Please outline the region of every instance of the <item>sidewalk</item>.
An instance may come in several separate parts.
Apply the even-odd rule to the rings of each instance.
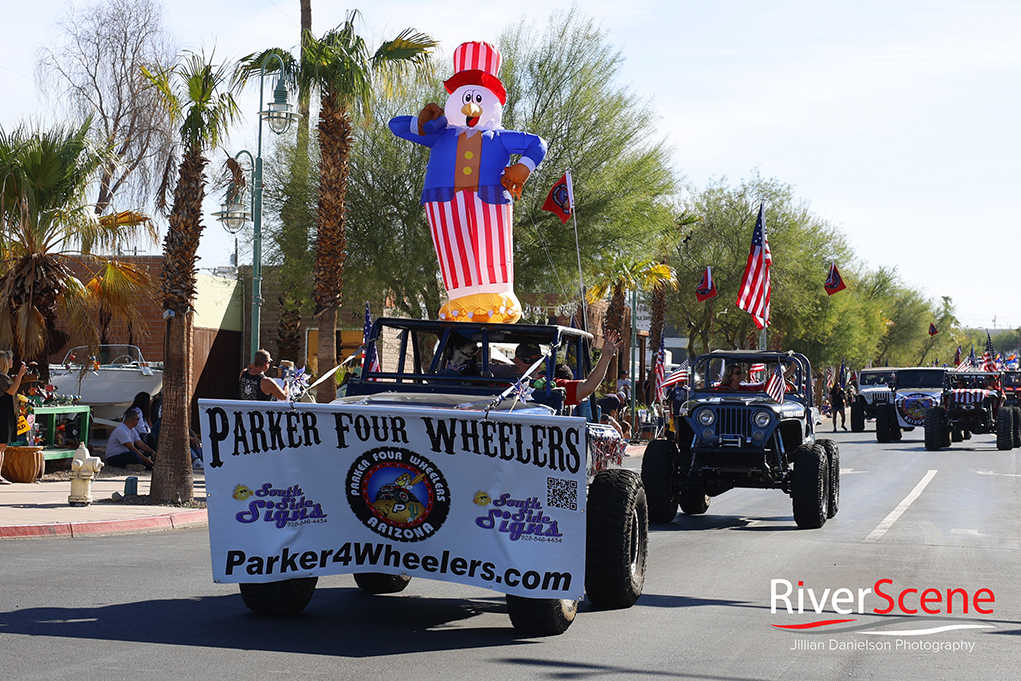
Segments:
[[[110,500],[115,491],[123,495],[128,475],[137,477],[137,495],[148,495],[151,474],[147,472],[134,472],[119,476],[99,479],[92,482],[92,503],[83,507],[71,507],[68,502],[71,485],[70,480],[23,483],[0,486],[0,539],[51,536],[77,536],[172,529],[206,524],[207,520],[206,509],[198,509],[119,503]],[[204,502],[206,498],[204,475],[202,471],[194,471],[194,500]]]

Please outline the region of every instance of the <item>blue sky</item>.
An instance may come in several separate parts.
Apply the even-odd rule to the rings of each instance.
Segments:
[[[789,183],[814,212],[842,230],[857,255],[871,267],[896,266],[903,279],[932,297],[951,296],[964,325],[1021,327],[1021,301],[1015,293],[1014,244],[1019,235],[1015,198],[1019,185],[1021,73],[1021,2],[860,1],[855,3],[782,2],[696,2],[688,0],[609,2],[578,2],[579,12],[598,21],[626,59],[620,78],[642,98],[650,99],[659,115],[658,134],[670,144],[677,173],[697,188],[721,176],[735,184],[755,172]],[[232,59],[269,46],[298,44],[299,0],[175,0],[164,7],[168,26],[185,48],[215,50],[221,58]],[[526,0],[475,7],[461,3],[375,1],[362,6],[366,34],[379,37],[411,25],[438,38],[448,53],[463,40],[497,40],[502,30],[524,16],[541,32],[552,10],[570,8],[568,3]],[[36,50],[55,38],[54,22],[66,3],[37,0],[6,9],[0,32],[1,125],[7,130],[26,117],[47,117],[48,104],[37,97],[33,77]],[[226,264],[233,242],[210,216],[200,252],[203,268]],[[231,138],[230,149],[255,148],[257,98],[251,95],[243,106],[248,119]],[[319,33],[340,23],[348,6],[312,0],[314,32]]]

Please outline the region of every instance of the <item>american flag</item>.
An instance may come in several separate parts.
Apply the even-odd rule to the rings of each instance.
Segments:
[[[688,379],[689,368],[688,359],[686,358],[681,363],[678,369],[665,377],[660,386],[661,391],[676,384],[687,383]]]
[[[663,334],[661,333],[660,343],[654,366],[654,383],[656,400],[660,402],[663,398],[663,385],[665,378],[665,343]]]
[[[751,246],[744,273],[740,286],[737,307],[750,313],[758,329],[762,329],[769,324],[771,286],[769,272],[772,260],[766,231],[764,215],[764,202],[762,202],[753,234]]]
[[[757,362],[751,364],[749,368],[749,381],[759,381],[759,376],[757,375],[765,370],[765,364],[761,362]]]
[[[783,403],[784,399],[785,385],[782,364],[777,363],[776,367],[765,386],[765,392],[772,398],[779,403]]]
[[[368,301],[365,304],[365,317],[363,331],[363,344],[365,356],[363,362],[363,371],[376,372],[380,371],[380,366],[374,346],[369,346],[369,342],[371,338],[372,322]]]
[[[982,358],[981,366],[981,370],[990,372],[997,371],[995,360],[995,351],[989,334],[987,331],[987,341]]]

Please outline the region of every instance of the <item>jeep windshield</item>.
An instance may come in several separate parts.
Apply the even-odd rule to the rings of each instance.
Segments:
[[[896,372],[896,382],[898,390],[917,388],[942,388],[944,379],[946,373],[945,369],[939,368],[901,369]]]
[[[724,396],[736,393],[765,394],[767,384],[779,365],[785,381],[785,392],[787,396],[798,396],[804,398],[806,394],[807,374],[806,365],[799,360],[798,356],[775,353],[760,354],[747,352],[717,353],[701,356],[695,360],[692,387],[697,392],[711,393],[715,396]],[[725,379],[737,374],[736,387],[730,387],[725,384]]]
[[[1002,382],[1004,387],[1016,388],[1021,386],[1021,372],[1004,372],[1002,375]]]
[[[858,383],[860,387],[883,385],[891,387],[895,386],[896,372],[892,371],[862,371],[858,377]]]

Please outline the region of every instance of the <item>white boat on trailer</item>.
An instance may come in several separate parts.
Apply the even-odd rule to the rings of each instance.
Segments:
[[[162,364],[146,363],[138,346],[123,344],[105,344],[98,346],[98,354],[92,354],[87,346],[78,346],[69,351],[61,364],[50,364],[50,382],[61,395],[80,395],[80,403],[91,406],[94,419],[118,420],[131,404],[136,394],[144,392],[154,395],[162,391],[163,377]]]

